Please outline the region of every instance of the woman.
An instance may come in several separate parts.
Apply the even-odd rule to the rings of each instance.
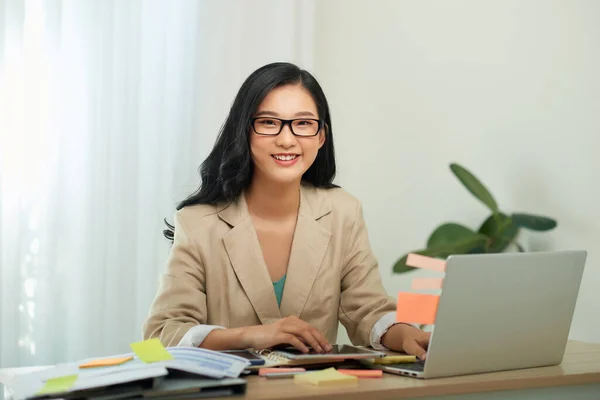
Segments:
[[[306,353],[311,348],[320,352],[328,351],[336,340],[338,323],[343,323],[353,344],[406,352],[425,359],[429,334],[409,325],[395,323],[395,301],[384,292],[376,259],[371,250],[360,201],[332,183],[335,173],[333,133],[328,104],[320,86],[311,74],[289,63],[273,63],[258,69],[243,83],[212,151],[201,167],[201,187],[178,206],[173,229],[164,232],[173,242],[166,272],[143,329],[145,338],[159,337],[165,346],[184,345],[219,350],[225,349],[266,348],[287,343]]]

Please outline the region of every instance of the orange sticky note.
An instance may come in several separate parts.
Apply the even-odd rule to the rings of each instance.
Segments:
[[[401,322],[419,324],[434,324],[439,299],[438,295],[412,293],[404,292],[400,292],[398,297],[396,321]]]
[[[108,358],[92,360],[83,364],[79,365],[79,368],[90,368],[108,366],[113,366],[122,364],[133,359],[133,356],[125,356],[127,357],[122,357]]]
[[[364,370],[342,369],[338,369],[337,371],[345,375],[355,376],[359,378],[378,378],[382,377],[384,371],[375,369],[371,370]]]
[[[426,290],[441,289],[443,282],[443,278],[413,278],[411,289],[416,290]]]
[[[417,268],[427,269],[442,272],[444,272],[446,267],[446,261],[413,253],[410,253],[407,257],[406,265]]]

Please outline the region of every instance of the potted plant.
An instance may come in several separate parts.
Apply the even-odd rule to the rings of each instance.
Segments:
[[[548,231],[553,229],[558,225],[555,220],[547,217],[525,213],[506,213],[500,210],[494,198],[485,186],[470,172],[459,164],[452,163],[449,168],[465,187],[478,199],[489,208],[491,213],[476,231],[466,226],[453,222],[447,222],[440,225],[431,233],[424,249],[412,251],[414,253],[436,258],[445,258],[453,254],[486,253],[498,253],[503,252],[513,243],[519,251],[526,251],[517,241],[520,230],[524,228],[535,231]],[[402,273],[415,269],[406,265],[407,253],[397,260],[393,267],[393,273]]]

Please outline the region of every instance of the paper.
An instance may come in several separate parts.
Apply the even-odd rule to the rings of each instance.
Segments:
[[[412,267],[432,270],[442,272],[444,272],[446,267],[446,261],[442,260],[413,253],[409,253],[407,257],[406,265]]]
[[[77,379],[78,375],[70,375],[49,379],[45,383],[45,385],[36,393],[39,395],[43,395],[57,393],[65,392],[69,390],[73,385]]]
[[[79,364],[79,368],[89,368],[100,367],[120,365],[124,363],[133,359],[133,356],[127,356],[125,357],[118,357],[99,359],[89,361],[80,365]]]
[[[411,289],[416,290],[430,290],[441,289],[443,282],[443,278],[413,278]]]
[[[267,374],[274,373],[298,372],[304,372],[306,368],[272,368],[264,367],[259,369],[259,376],[263,376]]]
[[[337,371],[345,375],[354,376],[358,378],[378,378],[382,377],[384,371],[380,370],[366,370],[344,369],[338,369]]]
[[[439,295],[409,293],[407,292],[400,292],[398,296],[396,321],[399,322],[419,324],[434,324],[439,299]]]
[[[339,372],[334,368],[329,368],[320,371],[310,372],[294,376],[294,383],[304,383],[319,386],[324,385],[347,384],[356,384],[359,379],[355,376],[346,375]]]
[[[173,356],[166,350],[158,338],[151,339],[139,342],[133,343],[130,345],[133,351],[143,362],[148,363],[156,362],[161,361],[172,360]]]
[[[132,360],[120,365],[107,366],[99,368],[78,368],[81,365],[97,358],[91,358],[57,365],[44,368],[38,371],[23,373],[13,376],[11,380],[12,400],[26,400],[35,396],[36,392],[42,388],[48,380],[71,375],[77,375],[77,379],[69,390],[69,393],[76,391],[98,389],[98,396],[104,395],[106,387],[143,380],[165,377],[172,373],[176,376],[181,376],[178,371],[186,373],[182,375],[194,374],[202,378],[212,378],[216,379],[231,378],[238,378],[243,371],[250,366],[250,361],[244,358],[230,354],[204,349],[192,347],[168,347],[167,350],[174,359],[164,361],[147,363],[135,355]],[[120,358],[132,356],[132,353],[110,355],[105,358]]]

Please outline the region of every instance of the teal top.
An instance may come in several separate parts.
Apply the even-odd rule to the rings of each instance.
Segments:
[[[278,281],[273,283],[273,285],[278,305],[279,306],[281,305],[281,301],[286,278],[286,274]]]

